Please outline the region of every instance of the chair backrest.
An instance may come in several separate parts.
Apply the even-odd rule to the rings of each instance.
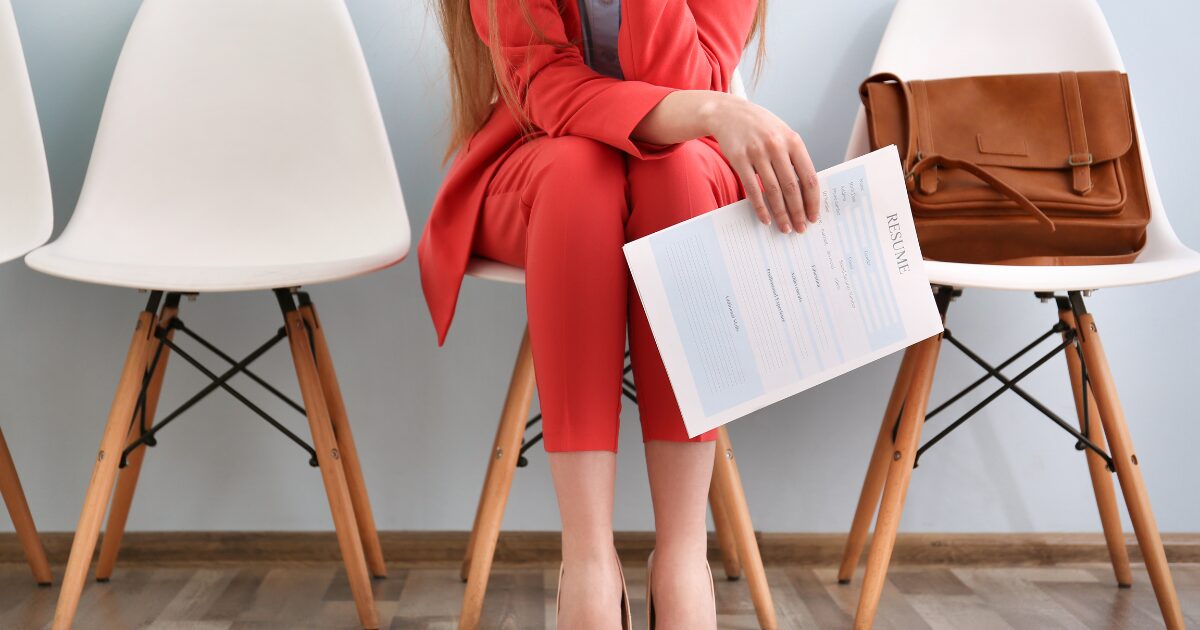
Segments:
[[[53,211],[50,185],[44,148],[30,83],[12,8],[8,0],[0,0],[0,262],[14,259],[45,242],[53,229]]]
[[[729,94],[743,98],[748,98],[744,82],[740,72],[740,68],[735,68],[730,81]]]
[[[145,0],[127,37],[110,88],[84,187],[74,216],[60,241],[99,261],[216,266],[302,264],[393,252],[397,261],[408,252],[410,232],[394,162],[376,96],[351,19],[342,0]]]
[[[932,79],[960,76],[1074,71],[1125,70],[1111,30],[1095,0],[898,0],[876,55],[871,72],[892,72],[905,79]],[[1138,129],[1151,206],[1151,218],[1146,247],[1139,260],[1151,260],[1176,247],[1182,247],[1166,219],[1139,123]],[[860,111],[847,155],[859,155],[867,149],[865,121]]]

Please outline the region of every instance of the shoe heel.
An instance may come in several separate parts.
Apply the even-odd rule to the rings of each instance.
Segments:
[[[563,578],[565,566],[565,563],[560,563],[560,569],[557,586],[555,614],[556,626],[561,606],[561,597]]]
[[[622,594],[621,603],[622,626],[623,630],[632,630],[632,618],[627,585],[619,556],[615,554],[618,571],[621,581]]]
[[[646,584],[647,629],[654,630],[655,626],[655,618],[652,594],[652,589],[653,559],[654,553],[653,550],[647,560]],[[711,565],[706,560],[706,567],[710,580],[710,592],[712,596],[712,607],[715,612],[716,607],[715,586]]]
[[[627,585],[618,555],[616,559],[618,571],[621,581],[622,596],[621,597],[621,622],[623,630],[632,630],[632,618]],[[560,568],[558,586],[556,596],[556,605],[555,612],[556,626],[561,604],[561,593],[565,564],[560,563]]]
[[[646,594],[645,598],[647,610],[647,629],[654,630],[655,626],[655,618],[652,595],[652,579],[654,551],[651,552],[647,560],[646,581]]]

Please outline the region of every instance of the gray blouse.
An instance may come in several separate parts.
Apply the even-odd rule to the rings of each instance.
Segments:
[[[618,36],[621,19],[621,0],[578,0],[582,27],[585,61],[596,72],[618,79],[623,79],[618,53]]]

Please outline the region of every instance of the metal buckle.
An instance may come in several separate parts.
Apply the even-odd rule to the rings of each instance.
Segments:
[[[1087,153],[1085,158],[1081,160],[1076,159],[1077,154],[1072,154],[1068,156],[1068,165],[1074,167],[1092,165],[1094,160],[1092,153]]]
[[[904,177],[906,181],[911,179],[915,181],[916,174],[915,167],[917,163],[921,162],[924,158],[922,151],[918,149],[915,153],[912,167],[905,172]]]

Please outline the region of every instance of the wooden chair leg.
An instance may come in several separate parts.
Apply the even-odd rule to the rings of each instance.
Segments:
[[[1167,628],[1171,630],[1182,630],[1185,626],[1178,596],[1173,583],[1162,542],[1146,491],[1139,463],[1117,394],[1113,379],[1093,316],[1082,311],[1077,318],[1081,345],[1087,370],[1110,448],[1110,452],[1138,543]]]
[[[358,614],[363,627],[372,630],[379,628],[379,619],[373,596],[364,551],[342,462],[342,454],[335,437],[307,329],[300,312],[291,305],[291,295],[278,294],[283,308],[288,339],[311,432],[321,474],[328,498],[340,549]]]
[[[911,375],[916,345],[905,352],[888,402],[863,484],[853,521],[847,540],[837,578],[840,584],[850,583],[866,542],[871,524],[881,497],[893,448],[892,437],[900,411],[903,407]]]
[[[1104,460],[1090,449],[1085,451],[1086,459],[1107,546],[1118,586],[1128,589],[1132,584],[1132,574],[1122,528],[1116,496],[1111,475]],[[1085,385],[1083,379],[1081,362],[1075,347],[1071,346],[1064,350],[1081,431],[1087,431],[1089,438],[1102,449],[1107,448],[1103,425],[1094,395],[1089,386],[1086,407],[1083,394]],[[1074,316],[1069,309],[1060,310],[1060,320],[1072,329],[1077,328]],[[1088,420],[1086,428],[1084,423],[1085,408]]]
[[[724,507],[736,541],[738,552],[756,611],[760,627],[766,630],[775,630],[778,626],[773,600],[766,577],[758,545],[731,444],[726,428],[721,426],[718,431],[713,481],[722,496],[720,502]]]
[[[741,576],[741,564],[737,552],[737,543],[728,514],[728,509],[724,504],[722,495],[717,484],[710,483],[709,500],[714,522],[714,527],[726,578],[731,581],[737,581]]]
[[[493,447],[474,525],[470,550],[465,566],[467,582],[458,626],[460,630],[474,630],[479,624],[491,566],[524,435],[535,386],[534,368],[530,346],[528,328],[526,328],[514,368],[504,408]]]
[[[866,630],[872,627],[882,592],[913,467],[923,425],[942,338],[940,334],[918,343],[913,351],[911,377],[895,442],[891,452],[874,534],[871,542],[863,584],[854,622],[855,630]]]
[[[470,531],[463,559],[460,565],[460,578],[461,582],[467,582],[470,574],[471,560],[474,554],[475,541],[480,524],[480,519],[486,499],[486,491],[493,484],[491,477],[496,474],[494,460],[490,459],[483,486],[483,490],[477,504],[477,508],[471,531]],[[494,445],[500,443],[500,426],[498,426],[497,435],[494,441]],[[493,450],[499,447],[494,446]]]
[[[156,320],[154,311],[146,310],[140,314],[127,355],[93,469],[67,563],[53,621],[53,630],[67,630],[71,625],[75,615],[100,531],[101,523],[112,492],[130,421],[139,396],[145,367],[146,350],[150,347]]]
[[[387,570],[361,466],[340,387],[323,327],[312,304],[302,297],[301,315],[310,328],[315,347],[316,363],[346,477],[360,538],[364,547],[364,552],[370,573],[377,578],[386,578]]]
[[[0,492],[7,507],[16,533],[36,582],[40,585],[47,586],[52,582],[52,575],[44,548],[39,537],[10,452],[2,432],[0,430]]]
[[[100,543],[101,547],[95,572],[95,579],[103,583],[110,579],[118,556],[129,513],[139,478],[147,447],[143,445],[129,454],[126,467],[119,471],[116,488],[109,510],[107,525]],[[145,404],[145,422],[148,426],[153,423],[170,352],[163,342],[151,338],[146,355],[146,369],[150,368],[161,345],[161,354],[147,388]],[[156,324],[160,326],[174,318],[178,313],[177,297],[172,297],[164,307]],[[127,443],[140,436],[139,423],[133,422],[127,437]],[[167,339],[173,338],[174,330],[167,330]]]

